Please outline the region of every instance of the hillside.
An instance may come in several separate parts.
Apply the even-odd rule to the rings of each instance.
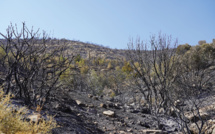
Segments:
[[[136,44],[130,41],[128,50],[122,50],[112,49],[93,44],[76,41],[71,41],[63,39],[59,40],[44,37],[42,38],[35,37],[35,34],[28,30],[23,23],[23,29],[20,33],[15,31],[14,26],[8,29],[9,34],[7,36],[2,34],[0,53],[0,84],[5,94],[12,93],[14,97],[13,102],[16,105],[24,105],[41,115],[40,118],[44,118],[46,113],[54,115],[59,127],[52,130],[53,133],[84,133],[82,134],[95,133],[156,133],[160,134],[165,133],[214,133],[214,110],[215,64],[215,44],[200,41],[198,45],[194,46],[187,44],[178,45],[177,42],[171,42],[171,38],[164,35],[154,36],[148,44],[143,44],[137,39]]]
[[[103,59],[103,58],[108,59],[116,59],[121,60],[125,59],[125,51],[127,50],[117,49],[113,49],[100,45],[89,43],[85,43],[80,41],[76,41],[63,39],[57,40],[59,39],[52,39],[51,38],[50,43],[46,44],[53,47],[56,46],[58,46],[60,44],[66,44],[67,48],[65,49],[68,50],[70,54],[71,54],[75,55],[80,54],[82,58],[86,59],[93,58],[97,58],[99,57]]]

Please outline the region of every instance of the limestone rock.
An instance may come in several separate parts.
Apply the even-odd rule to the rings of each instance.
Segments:
[[[79,100],[76,100],[77,105],[82,106],[87,106]]]
[[[127,131],[128,132],[132,132],[132,128],[128,128]]]
[[[122,131],[117,132],[120,134],[131,134],[133,133],[129,133],[121,130]]]
[[[33,122],[39,122],[40,121],[42,116],[40,115],[42,114],[36,113],[33,114],[28,116],[27,119],[28,119]]]
[[[146,130],[142,130],[143,134],[166,134],[168,133],[161,130],[157,130],[149,129],[144,129]]]
[[[116,114],[115,113],[114,111],[108,110],[109,111],[104,111],[103,114],[108,116],[112,117]]]
[[[119,131],[120,134],[125,134],[127,132],[123,131]]]

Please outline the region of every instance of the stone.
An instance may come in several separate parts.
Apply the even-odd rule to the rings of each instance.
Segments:
[[[107,108],[107,105],[103,103],[102,104],[101,102],[100,107],[104,108]]]
[[[142,129],[143,134],[166,134],[168,133],[161,130],[147,129],[143,130]]]
[[[124,131],[119,131],[119,134],[126,134],[126,132]]]
[[[174,109],[172,106],[170,109],[169,115],[173,117],[177,117],[177,112],[181,112],[177,110],[179,109]]]
[[[94,108],[94,106],[95,105],[91,104],[87,106],[90,108]]]
[[[180,100],[177,100],[174,102],[174,106],[176,106],[180,104],[182,102]]]
[[[165,112],[164,108],[160,108],[159,111],[160,114],[164,114]]]
[[[42,114],[36,113],[33,114],[28,116],[27,119],[28,119],[33,122],[39,122],[40,121],[42,116],[40,115]]]
[[[76,100],[76,104],[80,106],[87,106],[80,101],[80,100]]]
[[[177,100],[174,102],[174,106],[177,108],[182,107],[180,106],[185,106],[187,105],[183,102],[179,100]]]
[[[103,114],[108,116],[111,117],[115,116],[115,112],[110,110],[106,111],[104,111]]]
[[[94,96],[92,94],[88,94],[88,97],[91,98]]]
[[[139,119],[136,123],[136,124],[141,125],[141,121]]]
[[[129,117],[125,117],[126,120],[129,120]]]
[[[115,103],[114,105],[116,109],[122,109],[122,105],[119,103]]]
[[[103,130],[106,131],[106,127],[103,127]]]
[[[128,131],[126,132],[132,132],[133,131],[132,128],[130,128],[126,130]]]
[[[58,103],[54,105],[54,109],[59,109],[60,108],[60,104]]]
[[[102,115],[98,113],[97,114],[98,117],[102,117]]]
[[[83,104],[82,103],[82,102],[78,100],[76,100],[77,105]]]
[[[116,134],[131,134],[133,133],[129,133],[121,130],[122,131],[120,131]]]
[[[40,99],[40,95],[36,95],[36,99]]]
[[[133,120],[130,120],[129,123],[129,125],[131,125],[135,124]]]

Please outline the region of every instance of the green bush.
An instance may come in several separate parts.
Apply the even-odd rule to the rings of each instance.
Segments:
[[[129,62],[125,62],[123,68],[122,66],[122,71],[128,74],[130,74],[133,70],[133,69],[130,64]]]
[[[189,44],[185,44],[183,45],[179,45],[176,50],[176,53],[179,54],[183,54],[192,48],[191,47]]]
[[[89,66],[86,65],[80,68],[81,75],[82,74],[87,74],[89,70]]]
[[[185,67],[191,69],[189,70],[201,69],[205,69],[213,65],[215,57],[215,46],[211,45],[213,44],[204,43],[203,44],[194,46],[189,48],[184,45],[180,47],[177,48],[177,52],[178,54],[182,54],[183,52],[183,55],[178,55],[180,56],[180,60],[179,63]],[[178,51],[181,50],[183,51]]]
[[[75,63],[76,62],[82,61],[80,60],[82,59],[79,53],[74,59]]]
[[[0,48],[0,59],[2,59],[6,54],[5,50],[1,47]]]
[[[109,62],[107,68],[108,69],[113,69],[113,64],[112,66],[111,62]]]

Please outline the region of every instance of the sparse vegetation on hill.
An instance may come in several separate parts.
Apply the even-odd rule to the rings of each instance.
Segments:
[[[0,66],[1,86],[6,94],[12,93],[18,98],[24,99],[27,106],[37,108],[35,107],[50,109],[54,111],[57,109],[58,121],[62,123],[62,113],[71,115],[84,124],[81,119],[88,117],[79,113],[74,115],[75,111],[79,111],[86,114],[93,113],[93,115],[89,115],[94,119],[93,121],[104,119],[102,115],[107,111],[112,114],[106,119],[115,126],[119,129],[126,129],[131,127],[131,131],[140,132],[134,129],[136,122],[137,129],[144,129],[148,128],[171,132],[181,132],[190,134],[195,133],[209,133],[213,127],[213,114],[209,114],[203,107],[208,104],[209,98],[213,98],[214,90],[215,70],[215,47],[213,43],[208,43],[200,40],[199,45],[193,46],[188,44],[178,45],[177,40],[171,43],[171,38],[164,35],[152,36],[150,42],[144,43],[138,39],[135,43],[129,42],[128,50],[117,50],[82,42],[47,38],[45,32],[42,37],[37,37],[38,31],[29,30],[23,23],[23,28],[21,32],[17,31],[13,25],[9,26],[6,35],[0,34],[4,39],[0,39]],[[137,120],[144,117],[150,117],[151,124]],[[98,122],[93,125],[105,132],[108,129],[102,127]],[[170,123],[174,129],[171,129],[170,126],[166,126],[165,121]],[[96,129],[84,128],[84,130],[94,131],[98,132]],[[73,104],[74,98],[82,98],[82,101],[76,100]],[[83,104],[87,100],[92,104]],[[120,125],[113,124],[117,121]],[[122,115],[117,112],[118,110]]]

